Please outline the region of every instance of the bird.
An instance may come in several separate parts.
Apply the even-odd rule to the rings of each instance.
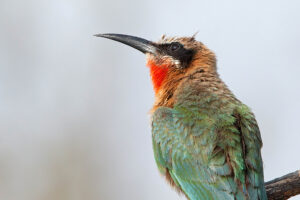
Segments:
[[[161,174],[165,177],[171,186],[191,200],[207,199],[242,200],[267,200],[264,184],[263,163],[261,154],[262,142],[260,131],[254,115],[250,108],[239,100],[235,96],[221,79],[217,71],[217,63],[215,54],[202,43],[196,40],[194,35],[190,37],[168,37],[163,35],[157,43],[135,36],[120,34],[108,33],[106,34],[96,34],[95,36],[114,40],[137,49],[146,55],[146,63],[149,69],[155,95],[155,101],[151,111],[152,137],[153,148],[155,161]]]

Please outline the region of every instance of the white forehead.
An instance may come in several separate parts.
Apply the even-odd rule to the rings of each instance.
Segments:
[[[180,38],[178,37],[166,37],[166,35],[162,35],[161,39],[156,43],[160,43],[161,44],[166,43],[170,43],[175,42],[180,40]]]
[[[166,35],[162,35],[161,39],[156,43],[160,44],[169,43],[176,42],[180,42],[180,43],[185,45],[187,44],[191,44],[195,42],[194,34],[192,37],[166,37]]]

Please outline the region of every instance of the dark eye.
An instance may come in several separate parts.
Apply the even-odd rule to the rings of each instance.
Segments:
[[[180,43],[176,42],[172,43],[171,42],[170,49],[172,51],[176,51],[182,47],[182,45]]]

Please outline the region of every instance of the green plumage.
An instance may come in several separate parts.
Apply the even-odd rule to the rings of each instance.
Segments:
[[[152,125],[153,147],[156,161],[160,172],[164,174],[169,173],[174,182],[186,195],[190,200],[207,199],[259,199],[263,200],[267,199],[264,187],[263,172],[262,161],[260,151],[262,144],[259,130],[254,116],[247,106],[234,98],[233,95],[226,95],[214,93],[207,90],[199,91],[189,83],[176,95],[174,107],[170,108],[161,106],[154,112],[153,117]]]

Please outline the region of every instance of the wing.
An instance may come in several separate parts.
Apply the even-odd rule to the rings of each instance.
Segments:
[[[242,104],[236,108],[235,113],[236,120],[235,124],[241,134],[241,140],[243,148],[244,161],[246,168],[245,182],[250,199],[256,199],[267,200],[267,197],[264,184],[263,163],[260,150],[262,146],[262,142],[260,132],[256,121],[254,115],[246,105]]]
[[[236,111],[236,116],[232,116],[233,112],[229,114],[209,117],[208,115],[195,112],[189,112],[181,108],[173,109],[160,107],[162,108],[157,109],[153,116],[152,130],[153,136],[153,146],[156,162],[161,173],[165,174],[169,173],[174,182],[191,200],[198,199],[250,199],[265,199],[261,191],[263,187],[262,164],[260,154],[260,149],[261,143],[259,131],[255,122],[249,123],[252,119],[250,115],[248,117],[246,110],[242,108]],[[245,151],[249,146],[249,151]]]

